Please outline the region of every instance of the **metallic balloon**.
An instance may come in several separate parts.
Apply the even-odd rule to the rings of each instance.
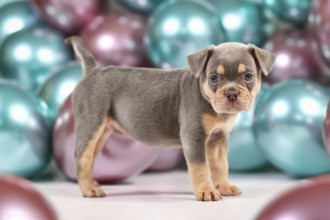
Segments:
[[[148,171],[167,171],[173,169],[179,165],[184,159],[183,151],[182,148],[162,148],[159,155],[156,159],[151,165],[152,166],[148,167]]]
[[[229,148],[228,155],[229,169],[233,171],[246,171],[255,170],[263,167],[268,164],[268,162],[263,152],[259,147],[253,130],[254,122],[254,118],[255,110],[258,105],[259,98],[264,94],[265,90],[263,87],[259,93],[256,98],[255,103],[253,107],[250,111],[242,112],[239,115],[235,123],[232,131],[229,137]]]
[[[249,2],[245,0],[232,0],[228,1],[214,0],[209,0],[215,6],[217,13],[221,20],[222,25],[227,35],[227,40],[234,42],[251,43],[262,47],[267,37],[266,30],[267,20],[264,15],[261,5],[253,2]]]
[[[149,14],[161,3],[165,1],[163,0],[124,0],[117,0],[115,1],[129,9],[138,13]],[[169,0],[164,0],[167,1]]]
[[[25,29],[31,27],[39,22],[40,22],[36,15],[33,12],[28,2],[24,1],[19,1],[17,2],[13,2],[2,7],[0,7],[0,44],[2,43],[5,38],[11,34],[20,30]]]
[[[82,77],[82,69],[79,63],[73,62],[75,63],[70,63],[63,66],[53,72],[37,90],[37,94],[46,102],[49,109],[48,118],[50,124],[53,124],[60,108],[64,103],[66,99],[72,92]]]
[[[44,197],[33,187],[32,183],[27,180],[11,175],[0,175],[0,220],[13,220],[17,219],[24,220],[54,220],[58,219],[54,210],[48,203]],[[28,159],[26,158],[18,162],[23,163]]]
[[[25,2],[28,0],[1,0],[0,3],[0,9],[5,6],[9,4],[14,2],[18,2],[25,1]]]
[[[72,57],[71,53],[67,45],[65,45],[63,37],[57,32],[43,26],[39,26],[31,29],[26,29],[15,33],[6,38],[2,45],[0,47],[0,71],[4,78],[17,81],[23,86],[31,90],[33,90],[41,84],[42,84],[53,68],[57,67],[69,61]]]
[[[102,12],[102,0],[71,0],[67,1],[59,0],[31,0],[32,5],[38,14],[52,27],[56,29],[66,35],[78,34],[83,26],[87,25],[92,19]]]
[[[326,116],[323,123],[323,139],[324,145],[327,149],[327,150],[330,155],[330,103],[329,101],[327,108]]]
[[[277,55],[277,58],[272,73],[265,79],[270,83],[274,83],[285,80],[295,78],[310,79],[322,84],[326,84],[330,82],[330,71],[320,55],[314,47],[314,42],[307,30],[295,28],[289,30],[279,31],[266,42],[265,49],[271,51]]]
[[[36,175],[42,171],[46,167],[50,160],[50,129],[47,125],[45,118],[48,110],[46,104],[39,98],[25,90],[23,90],[11,82],[5,81],[0,81],[0,173],[10,173],[26,177],[31,177]]]
[[[278,18],[284,21],[290,22],[297,25],[303,25],[307,23],[308,19],[309,12],[311,7],[311,0],[263,0],[263,4],[265,9],[276,16]]]
[[[81,36],[87,47],[101,64],[106,65],[131,66],[142,66],[147,60],[146,48],[144,44],[143,39],[145,33],[147,18],[143,16],[126,12],[111,12],[110,14],[96,17],[82,32]]]
[[[164,68],[177,67],[182,67],[187,66],[187,56],[195,52],[212,44],[220,44],[226,40],[225,34],[221,26],[221,23],[217,16],[216,11],[212,5],[207,2],[181,0],[179,1],[170,1],[160,5],[151,17],[148,27],[147,34],[147,43],[149,56],[155,66]]]
[[[330,219],[330,214],[328,205],[330,202],[330,192],[329,187],[330,183],[329,179],[326,181],[320,181],[299,183],[295,186],[283,193],[268,204],[254,219],[259,220],[271,220],[284,219],[297,220],[326,219]],[[310,164],[306,164],[307,166]]]
[[[113,133],[96,159],[93,174],[94,179],[100,182],[110,182],[122,180],[134,175],[136,175],[140,173],[150,166],[159,154],[159,149],[149,147],[141,143],[132,140],[122,135]],[[57,118],[53,132],[53,146],[52,146],[55,159],[59,167],[68,178],[72,179],[76,179],[76,170],[73,158],[75,146],[74,121],[70,96],[63,105]]]
[[[270,162],[275,166],[280,169],[296,176],[310,176],[330,172],[330,156],[327,154],[322,142],[322,125],[329,97],[326,90],[312,82],[301,80],[289,80],[284,82],[276,84],[269,88],[262,97],[256,110],[255,117],[255,128],[258,144],[261,148]]]

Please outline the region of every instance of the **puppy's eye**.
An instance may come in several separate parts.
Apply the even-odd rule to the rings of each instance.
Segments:
[[[246,73],[244,76],[244,80],[248,82],[252,80],[253,80],[254,76],[250,73]]]
[[[218,75],[213,75],[209,78],[211,79],[209,79],[212,84],[216,84],[220,82],[220,76]]]

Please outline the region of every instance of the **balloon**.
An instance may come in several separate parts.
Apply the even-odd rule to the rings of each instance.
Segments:
[[[289,80],[284,82],[276,84],[269,88],[262,97],[256,110],[255,119],[255,128],[258,144],[261,148],[270,162],[275,166],[280,169],[296,176],[310,176],[328,172],[330,171],[330,158],[322,144],[322,125],[329,97],[326,90],[314,83],[302,80]]]
[[[37,94],[46,102],[49,109],[48,119],[50,122],[50,124],[53,124],[60,108],[64,103],[66,99],[72,92],[82,77],[82,69],[79,63],[70,63],[63,66],[58,69],[49,76],[45,81],[37,90]]]
[[[2,7],[0,7],[0,44],[2,43],[5,38],[11,34],[20,30],[25,29],[31,27],[39,22],[38,18],[35,16],[30,7],[29,3],[24,1],[19,1],[21,2],[13,2]]]
[[[159,155],[156,159],[151,165],[148,169],[148,171],[165,171],[170,170],[174,168],[179,165],[181,161],[183,161],[184,158],[182,148],[162,148],[160,151]]]
[[[136,175],[140,173],[150,166],[159,154],[159,148],[152,148],[123,136],[113,133],[96,159],[93,174],[94,179],[100,182],[110,182],[122,180],[134,175]],[[53,132],[53,151],[56,162],[65,175],[71,179],[76,179],[76,172],[73,158],[75,146],[75,135],[73,129],[74,125],[72,108],[70,95],[61,109],[57,118]]]
[[[313,5],[310,16],[311,29],[312,34],[314,35],[317,40],[318,45],[320,49],[320,51],[324,59],[327,61],[328,65],[330,65],[330,1],[325,0],[314,0],[312,1]]]
[[[0,3],[0,9],[5,6],[11,3],[24,1],[28,1],[26,0],[1,0]]]
[[[41,26],[20,31],[10,35],[0,47],[0,72],[2,72],[4,78],[17,81],[23,86],[31,90],[33,90],[42,84],[52,69],[69,61],[72,57],[69,48],[64,43],[64,39],[59,33],[45,27]]]
[[[32,183],[24,179],[10,175],[0,175],[0,218],[2,220],[18,219],[23,220],[54,220],[58,219],[53,209],[52,208],[38,191],[33,187]],[[22,163],[25,161],[19,161]]]
[[[255,3],[244,0],[234,0],[226,1],[214,0],[210,0],[211,4],[212,2],[216,8],[217,13],[221,20],[222,25],[227,35],[227,40],[234,42],[250,43],[262,46],[265,41],[267,36],[264,28],[266,27],[267,21],[263,13],[261,6]]]
[[[48,165],[50,158],[49,128],[46,123],[45,119],[47,112],[47,106],[43,101],[34,95],[20,88],[16,85],[10,82],[4,81],[0,81],[0,173],[10,173],[26,177],[31,177],[41,172]]]
[[[329,102],[327,107],[326,118],[324,119],[323,126],[323,138],[324,146],[326,146],[328,152],[330,155],[330,102]]]
[[[303,25],[307,22],[310,9],[311,5],[311,0],[263,0],[263,5],[266,10],[273,14],[278,18],[284,21],[290,22],[297,25]]]
[[[330,192],[329,188],[330,182],[328,179],[328,181],[301,183],[283,193],[268,204],[257,216],[256,220],[272,220],[281,219],[300,220],[323,219],[330,219],[330,214],[329,210],[328,205],[330,201]]]
[[[266,42],[265,49],[271,51],[277,55],[277,58],[272,73],[265,79],[270,83],[274,83],[295,78],[310,79],[322,84],[326,84],[330,82],[330,71],[323,61],[322,58],[316,51],[313,44],[314,43],[307,30],[294,28],[294,29],[286,30],[278,32]]]
[[[82,27],[86,25],[96,16],[101,13],[102,9],[102,0],[72,0],[68,1],[58,0],[31,0],[32,5],[37,13],[52,27],[56,29],[66,35],[78,34]]]
[[[147,19],[146,17],[125,12],[114,12],[107,15],[97,17],[82,31],[81,36],[87,47],[101,64],[106,65],[129,66],[141,66],[146,62],[147,58],[146,49],[143,40],[146,27]]]
[[[140,13],[146,14],[150,14],[161,2],[165,2],[162,0],[142,0],[144,1],[138,0],[117,0],[115,1],[133,11]]]
[[[225,41],[225,34],[221,26],[221,22],[216,15],[216,10],[213,9],[212,5],[206,2],[181,0],[179,1],[170,1],[160,5],[151,17],[148,27],[147,34],[147,44],[149,56],[155,66],[164,68],[177,67],[182,67],[187,66],[187,56],[195,52],[212,44],[219,44]]]
[[[250,111],[242,112],[239,115],[229,136],[229,148],[228,155],[229,169],[233,171],[249,171],[264,167],[268,162],[263,152],[259,147],[253,130],[255,109],[258,105],[258,101],[263,94],[266,89],[262,89],[257,96],[253,107]]]

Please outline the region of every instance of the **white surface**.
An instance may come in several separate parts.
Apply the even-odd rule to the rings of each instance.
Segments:
[[[129,179],[124,183],[113,185],[102,185],[107,197],[103,198],[88,199],[81,197],[77,183],[62,181],[35,183],[35,185],[51,203],[57,212],[61,220],[138,220],[145,220],[149,219],[156,220],[179,220],[183,219],[194,220],[209,220],[218,219],[225,220],[229,219],[238,220],[252,219],[267,203],[281,192],[291,186],[297,183],[297,180],[293,180],[283,174],[275,173],[253,174],[235,174],[230,176],[231,183],[237,186],[242,190],[243,194],[237,197],[226,197],[222,200],[217,202],[199,202],[195,201],[186,171],[175,171],[164,173],[148,173]]]

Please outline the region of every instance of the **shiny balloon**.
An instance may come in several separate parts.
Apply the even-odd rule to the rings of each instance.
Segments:
[[[324,145],[326,148],[330,156],[330,102],[329,102],[327,107],[326,116],[323,123],[323,139]]]
[[[17,1],[19,2],[14,2],[4,5],[6,6],[0,7],[0,44],[2,43],[5,38],[11,34],[20,30],[25,29],[31,27],[39,22],[40,22],[36,15],[33,12],[31,8],[29,3],[25,1]]]
[[[26,29],[15,33],[6,38],[2,45],[0,47],[0,71],[4,78],[16,81],[28,89],[33,90],[45,81],[46,77],[50,74],[51,70],[69,61],[72,57],[71,53],[68,47],[64,42],[64,38],[57,32],[43,26],[39,26],[31,29]]]
[[[330,203],[330,192],[329,188],[330,182],[329,180],[327,181],[320,181],[299,183],[295,186],[286,191],[272,201],[257,215],[256,220],[267,220],[288,219],[293,220],[330,219],[330,215],[329,208],[328,204]]]
[[[152,13],[152,11],[156,9],[156,7],[161,3],[165,1],[163,0],[124,0],[116,0],[116,2],[117,2],[130,10],[131,10],[138,13],[148,14]],[[169,0],[164,0],[167,1]]]
[[[66,35],[78,34],[83,26],[87,25],[91,20],[102,12],[102,0],[71,0],[67,1],[59,0],[31,0],[32,5],[36,11],[44,20],[48,24],[52,27],[56,29]]]
[[[140,173],[150,166],[159,154],[159,148],[152,148],[123,136],[115,133],[110,136],[110,137],[96,159],[93,174],[94,179],[100,182],[112,182],[122,180]],[[53,132],[53,143],[52,147],[55,159],[59,167],[68,178],[72,179],[76,179],[76,170],[73,158],[75,146],[74,121],[70,95],[61,109],[57,118]]]
[[[253,129],[254,125],[255,110],[258,105],[259,100],[265,91],[264,87],[259,93],[256,98],[254,105],[251,110],[245,112],[241,112],[238,117],[229,136],[229,148],[228,155],[229,169],[233,171],[249,171],[258,169],[263,167],[268,164],[268,162],[264,154],[258,145]]]
[[[270,83],[274,83],[294,78],[309,79],[322,84],[328,84],[330,81],[330,71],[320,55],[314,47],[314,42],[307,30],[295,28],[293,29],[279,31],[267,41],[264,48],[276,54],[276,61],[272,73],[264,79]]]
[[[285,21],[290,22],[297,25],[303,25],[307,23],[310,10],[311,6],[311,0],[263,0],[263,4],[264,8],[281,20]]]
[[[82,32],[81,36],[87,47],[101,64],[106,65],[129,66],[140,66],[144,65],[148,58],[147,57],[146,48],[143,40],[147,22],[147,17],[126,12],[111,12],[110,14],[96,17]]]
[[[0,3],[0,9],[5,6],[12,3],[16,2],[20,2],[23,1],[27,2],[29,0],[1,0]]]
[[[173,169],[179,165],[184,159],[183,151],[182,148],[161,148],[160,151],[159,155],[147,170],[150,171],[167,171]]]
[[[54,210],[48,203],[44,197],[33,187],[32,183],[27,180],[11,175],[0,175],[0,219],[3,220],[56,220],[58,219]],[[23,163],[26,159],[19,162]]]
[[[217,13],[221,20],[222,25],[227,35],[227,41],[247,43],[251,43],[262,47],[267,37],[266,29],[267,21],[262,10],[261,5],[251,2],[244,0],[233,0],[227,1],[213,0],[209,0],[215,6]]]
[[[0,173],[10,173],[26,177],[33,177],[42,171],[49,163],[51,154],[50,143],[50,129],[46,122],[45,118],[48,110],[46,105],[42,100],[31,93],[18,87],[17,85],[6,81],[0,81]]]
[[[164,68],[177,67],[182,67],[187,66],[187,56],[212,44],[218,45],[226,40],[226,38],[221,23],[217,16],[216,11],[212,5],[207,2],[182,0],[178,1],[170,1],[160,5],[151,17],[148,27],[147,38],[148,54],[154,65]]]
[[[59,110],[68,96],[70,95],[82,77],[82,69],[79,63],[73,62],[75,63],[70,63],[63,66],[53,72],[37,90],[37,94],[46,102],[49,109],[48,118],[50,124],[53,124],[57,116]]]
[[[323,146],[322,137],[322,125],[326,110],[329,97],[326,90],[312,82],[301,80],[289,80],[284,82],[276,84],[269,88],[262,97],[256,110],[255,117],[255,128],[258,144],[265,154],[267,158],[274,166],[295,176],[310,176],[330,172],[330,157]]]

